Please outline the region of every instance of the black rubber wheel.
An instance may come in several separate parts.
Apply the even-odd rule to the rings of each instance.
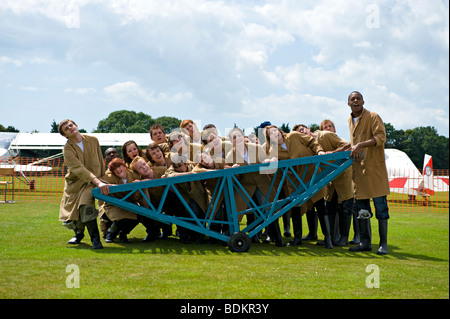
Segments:
[[[251,244],[251,240],[248,236],[248,235],[242,232],[236,232],[228,238],[228,248],[229,248],[231,252],[247,252],[249,249]]]

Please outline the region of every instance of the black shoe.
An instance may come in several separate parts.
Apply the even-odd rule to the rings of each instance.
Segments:
[[[308,233],[308,235],[303,237],[302,239],[306,241],[310,241],[317,240],[318,238],[316,234],[315,236],[310,233]]]
[[[123,243],[130,243],[130,242],[127,237],[127,234],[125,232],[121,231],[119,234],[119,240]]]
[[[157,237],[152,235],[148,233],[147,232],[147,236],[141,241],[144,242],[151,242],[157,239]]]
[[[276,242],[275,240],[275,245],[278,247],[286,247],[287,245],[281,240],[277,240]]]
[[[80,244],[81,241],[84,237],[85,236],[83,232],[75,231],[75,235],[66,243],[69,244]]]
[[[302,238],[295,237],[293,240],[288,243],[288,246],[293,246],[302,245]]]
[[[113,243],[116,236],[111,232],[109,230],[105,238],[105,242],[108,243]]]

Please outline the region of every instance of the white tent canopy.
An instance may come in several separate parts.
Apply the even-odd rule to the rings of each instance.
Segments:
[[[16,137],[11,142],[10,149],[14,150],[35,149],[62,149],[68,140],[58,133],[17,133]],[[149,133],[88,133],[88,135],[97,137],[101,146],[122,146],[126,141],[132,140],[136,142],[138,146],[146,146],[152,142]]]

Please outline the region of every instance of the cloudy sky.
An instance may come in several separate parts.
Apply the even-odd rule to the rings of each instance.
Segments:
[[[95,129],[100,121],[116,110],[132,110],[148,114],[155,118],[162,116],[193,119],[200,126],[213,122],[223,134],[236,123],[241,128],[252,128],[267,119],[274,124],[320,123],[325,117],[334,120],[339,135],[348,139],[348,116],[347,96],[353,89],[363,92],[366,108],[375,112],[397,129],[406,129],[422,126],[434,126],[440,135],[449,136],[449,0],[419,0],[403,1],[381,0],[300,1],[296,0],[251,1],[161,0],[91,0],[1,0],[0,5],[0,125],[13,126],[23,132],[49,132],[52,121],[71,118],[88,131]]]

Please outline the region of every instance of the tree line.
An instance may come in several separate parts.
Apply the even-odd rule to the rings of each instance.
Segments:
[[[430,154],[433,158],[433,167],[436,169],[444,169],[449,168],[449,138],[438,134],[436,129],[432,126],[420,127],[404,130],[397,130],[391,123],[384,123],[385,125],[387,138],[385,148],[392,148],[400,150],[406,153],[411,159],[417,168],[421,169],[423,165],[424,154]],[[179,128],[181,120],[174,117],[164,116],[153,119],[150,115],[140,112],[122,110],[110,113],[108,117],[99,121],[97,128],[91,133],[148,133],[150,126],[156,123],[162,124],[168,134],[172,129]],[[20,132],[12,126],[3,127],[0,123],[0,132]],[[53,119],[50,132],[57,133],[57,123]],[[290,132],[289,123],[284,123],[279,127],[286,132]],[[312,131],[317,130],[320,126],[314,123],[310,125]],[[87,131],[80,128],[80,132],[85,132]],[[258,128],[255,128],[256,133]]]

